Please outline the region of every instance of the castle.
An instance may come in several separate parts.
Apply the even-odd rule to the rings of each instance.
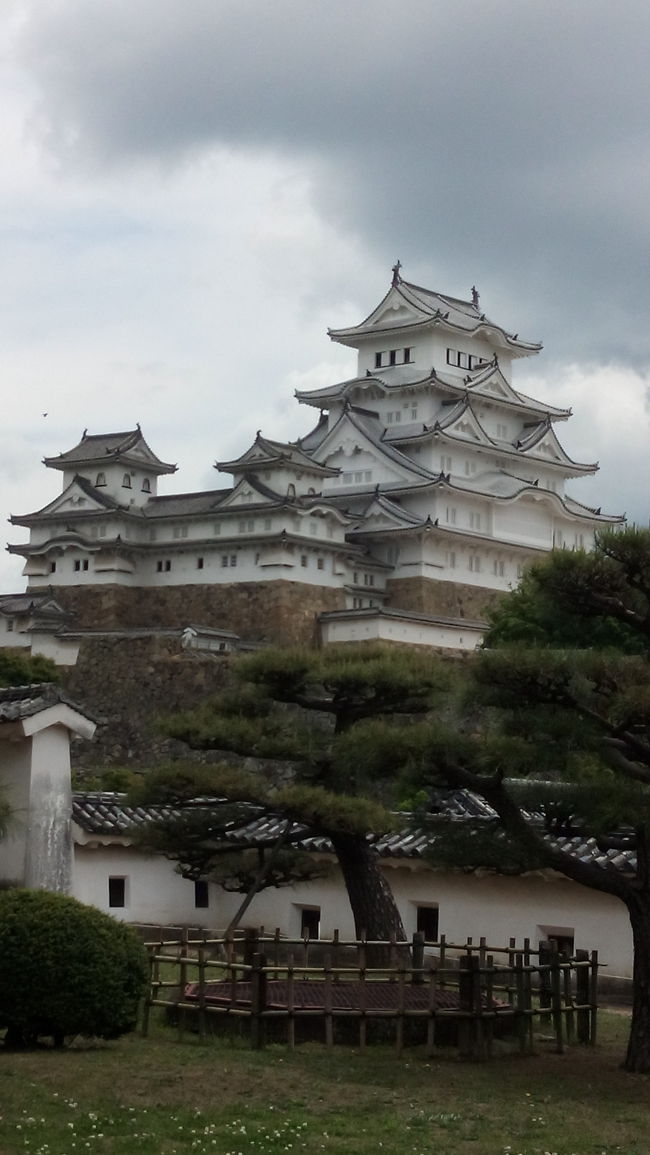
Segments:
[[[471,650],[480,641],[484,608],[516,583],[527,563],[554,547],[590,548],[595,530],[623,520],[579,503],[565,492],[567,480],[597,471],[597,464],[573,462],[562,447],[554,428],[572,414],[517,392],[511,380],[514,361],[539,353],[541,346],[509,332],[483,314],[476,289],[467,301],[425,289],[402,279],[398,261],[386,296],[359,325],[329,331],[330,339],[358,350],[357,374],[349,380],[296,395],[299,403],[319,411],[313,428],[295,442],[285,443],[258,434],[240,458],[216,463],[233,484],[205,492],[157,495],[158,478],[177,469],[158,458],[139,429],[107,434],[84,434],[73,448],[43,462],[63,475],[62,494],[38,512],[11,517],[11,524],[29,529],[29,542],[7,547],[25,559],[25,613],[41,606],[52,623],[60,612],[79,629],[176,628],[195,622],[251,640],[312,643],[377,638]],[[15,603],[0,606],[0,633],[17,630]]]

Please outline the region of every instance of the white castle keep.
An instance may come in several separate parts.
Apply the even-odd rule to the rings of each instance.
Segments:
[[[355,377],[320,389],[297,393],[298,402],[319,411],[315,425],[294,443],[271,440],[260,433],[236,460],[217,462],[217,470],[232,477],[232,485],[204,492],[157,495],[158,478],[177,469],[155,456],[138,427],[125,433],[84,434],[77,445],[44,464],[63,473],[62,494],[38,512],[11,517],[12,524],[29,528],[29,543],[9,545],[10,552],[23,556],[31,607],[45,597],[73,610],[80,626],[93,624],[84,610],[90,591],[116,592],[113,602],[103,601],[104,624],[147,624],[148,607],[158,625],[179,626],[198,621],[208,628],[232,629],[257,640],[341,641],[379,638],[470,650],[479,641],[485,604],[516,584],[528,562],[557,546],[590,549],[596,529],[623,521],[577,502],[566,491],[567,480],[597,471],[597,464],[573,462],[561,445],[555,428],[572,414],[518,392],[511,381],[514,361],[539,353],[541,346],[509,333],[482,313],[477,290],[465,301],[403,281],[398,262],[387,295],[359,325],[329,331],[329,338],[359,351]]]

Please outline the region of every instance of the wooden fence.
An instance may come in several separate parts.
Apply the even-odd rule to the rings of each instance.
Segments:
[[[143,1017],[143,1034],[147,1034],[152,1006],[172,1009],[180,1031],[195,1029],[202,1038],[237,1021],[253,1047],[262,1047],[267,1039],[284,1040],[291,1049],[304,1038],[321,1038],[328,1047],[342,1041],[364,1047],[371,1041],[392,1039],[398,1055],[407,1044],[423,1044],[430,1055],[438,1045],[454,1045],[463,1058],[488,1059],[494,1052],[494,1039],[506,1039],[522,1053],[532,1053],[536,1030],[562,1053],[565,1043],[596,1043],[598,962],[597,951],[578,950],[570,957],[546,942],[533,949],[526,938],[521,947],[511,938],[507,946],[489,947],[484,939],[457,944],[425,941],[423,934],[415,934],[411,943],[342,940],[336,931],[330,940],[304,938],[293,940],[263,930],[224,937],[190,938],[186,931],[179,940],[148,942],[150,981]]]

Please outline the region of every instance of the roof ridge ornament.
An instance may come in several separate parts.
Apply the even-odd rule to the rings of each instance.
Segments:
[[[398,259],[394,266],[392,266],[392,278],[391,287],[397,287],[397,286],[401,280],[400,271],[402,267],[401,261]]]
[[[471,291],[472,301],[472,305],[477,309],[479,308],[479,304],[480,296],[478,291],[475,285],[473,285]]]

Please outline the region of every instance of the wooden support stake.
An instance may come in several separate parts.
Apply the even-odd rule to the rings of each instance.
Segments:
[[[207,1033],[206,1014],[205,987],[206,955],[205,948],[201,946],[198,950],[198,969],[199,973],[198,984],[198,1014],[199,1034],[200,1040],[205,1040]]]
[[[265,971],[266,959],[262,953],[256,952],[252,961],[252,969],[250,973],[251,985],[251,1048],[256,1049],[262,1049],[264,1045],[265,1025],[263,1015],[266,1008],[266,975]]]
[[[590,958],[590,982],[589,987],[590,1019],[590,1045],[595,1046],[597,1039],[597,1019],[598,997],[598,971],[599,963],[597,950],[592,950]]]
[[[576,1001],[578,1008],[576,1013],[577,1025],[577,1038],[579,1043],[585,1045],[590,1043],[590,968],[589,952],[581,949],[575,951],[576,969]]]
[[[332,957],[331,953],[327,953],[324,958],[324,980],[325,990],[324,994],[325,1042],[328,1049],[332,1048],[334,1043],[333,1020],[333,1001],[332,978]]]
[[[425,946],[425,936],[424,932],[414,932],[412,942],[412,966],[411,981],[412,985],[422,985],[425,981],[424,968]]]
[[[294,980],[294,955],[291,951],[288,956],[287,969],[287,1011],[288,1015],[287,1032],[287,1044],[289,1050],[295,1050],[295,1003]]]
[[[556,1048],[558,1053],[563,1053],[564,1049],[563,1030],[562,999],[562,985],[560,963],[560,959],[557,951],[554,951],[551,957],[551,992],[552,1014],[554,1029],[556,1037]]]

